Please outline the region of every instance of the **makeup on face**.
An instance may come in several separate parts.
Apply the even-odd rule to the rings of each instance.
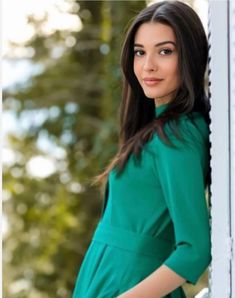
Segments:
[[[173,96],[179,85],[178,55],[175,36],[173,30],[170,26],[156,22],[151,22],[147,23],[143,23],[138,29],[135,36],[133,51],[134,51],[134,72],[146,96],[146,97],[155,99],[155,101],[167,102],[172,99]]]

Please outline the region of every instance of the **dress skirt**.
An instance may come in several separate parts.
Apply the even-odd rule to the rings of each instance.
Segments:
[[[142,234],[138,234],[122,228],[112,226],[102,222],[102,219],[98,224],[89,247],[87,251],[78,275],[75,290],[74,288],[73,298],[114,298],[136,285],[158,268],[172,251],[172,243],[164,240],[158,237],[153,237]],[[178,288],[174,292],[164,297],[175,298],[186,298],[182,288]]]

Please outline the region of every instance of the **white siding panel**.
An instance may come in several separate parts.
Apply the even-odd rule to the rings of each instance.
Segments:
[[[230,131],[231,159],[230,166],[231,164],[230,175],[231,197],[231,227],[232,233],[231,233],[233,241],[233,247],[231,264],[232,268],[231,273],[231,294],[232,292],[231,298],[235,298],[235,253],[234,249],[235,235],[235,1],[230,1],[229,5],[230,21],[230,34],[229,38],[230,42]]]
[[[210,278],[209,282],[211,298],[231,298],[231,224],[230,179],[230,107],[229,62],[229,5],[228,1],[212,1],[209,1],[209,29],[210,57],[209,66],[210,98],[212,107],[211,112],[211,124],[210,128],[211,132],[210,138],[211,144],[211,163],[212,173],[211,196],[211,211],[212,241],[212,262],[210,268]]]

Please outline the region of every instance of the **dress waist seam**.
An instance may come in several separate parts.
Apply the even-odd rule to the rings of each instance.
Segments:
[[[150,257],[157,258],[161,260],[166,259],[170,255],[174,248],[174,244],[158,237],[154,237],[144,234],[136,233],[130,230],[125,229],[121,227],[116,227],[109,224],[105,223],[101,220],[98,224],[94,234],[93,235],[92,241],[97,241],[109,245],[130,251],[137,254],[142,254]]]

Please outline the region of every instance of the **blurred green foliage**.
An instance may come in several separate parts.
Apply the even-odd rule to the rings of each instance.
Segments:
[[[36,34],[24,47],[34,48],[34,54],[30,60],[33,66],[39,66],[40,72],[30,78],[26,84],[18,85],[14,89],[4,90],[4,110],[12,112],[20,120],[27,119],[30,114],[34,121],[21,133],[13,133],[8,136],[8,141],[15,157],[14,162],[3,169],[4,191],[5,198],[3,208],[8,220],[9,229],[4,239],[3,266],[3,294],[5,298],[70,297],[80,265],[90,241],[101,211],[103,190],[89,185],[91,178],[102,171],[117,149],[118,109],[121,96],[121,74],[119,65],[120,49],[125,30],[130,19],[147,4],[143,1],[74,1],[74,7],[80,8],[70,12],[78,15],[84,27],[79,32],[56,31],[48,35],[43,34],[41,29],[47,21],[46,17],[40,20],[30,17],[29,21],[36,30]],[[43,178],[43,164],[38,177],[29,174],[28,167],[30,160],[37,155],[52,159],[56,170]],[[44,140],[50,143],[51,152],[45,151],[40,144]],[[187,286],[188,296],[196,292]],[[200,288],[205,284],[206,276],[204,276]]]

